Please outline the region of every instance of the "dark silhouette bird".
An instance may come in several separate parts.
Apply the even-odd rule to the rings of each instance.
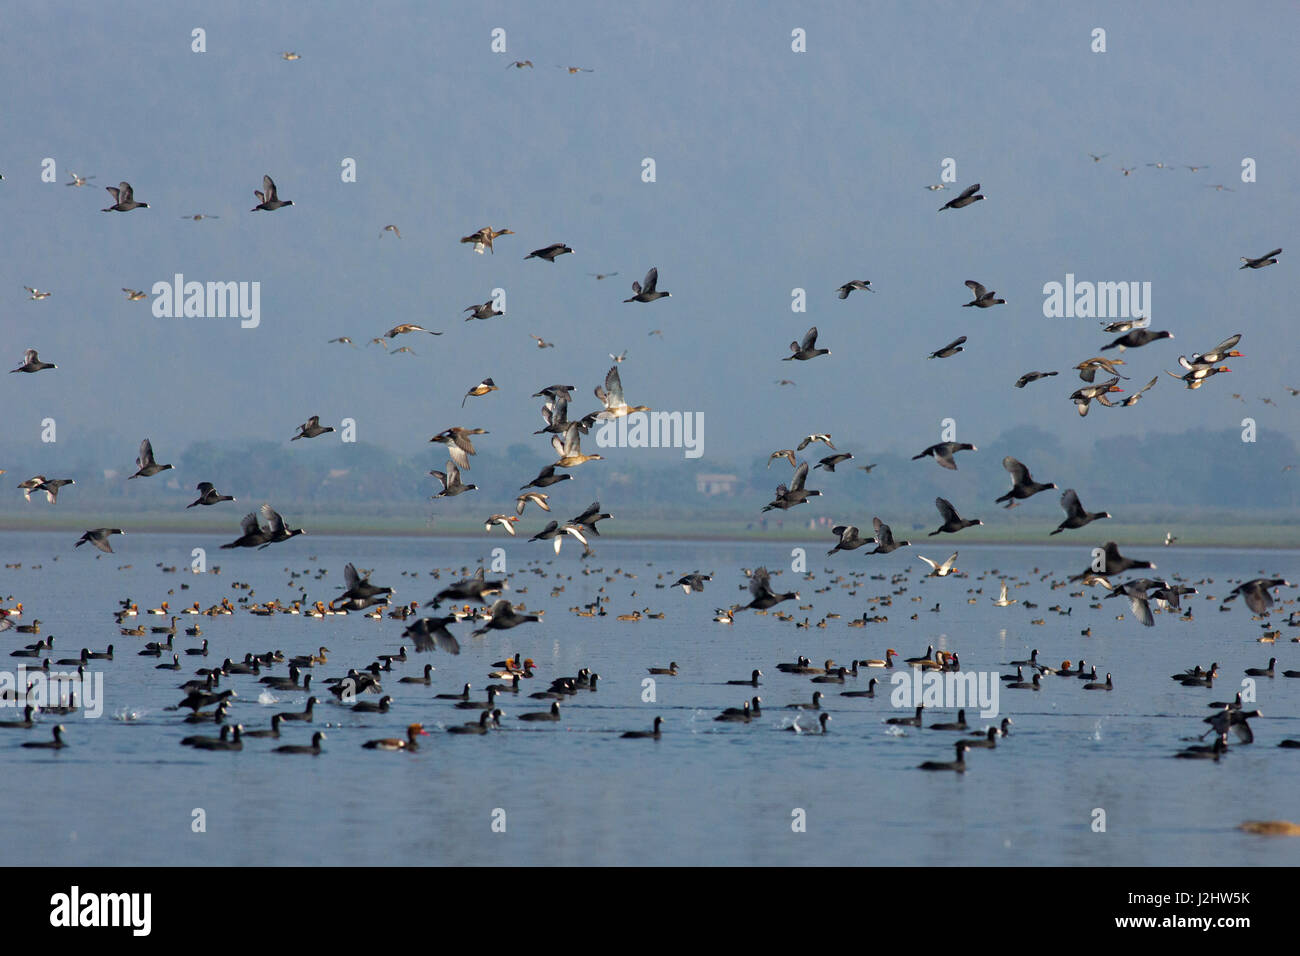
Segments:
[[[446,465],[446,472],[433,470],[428,473],[439,480],[443,486],[443,490],[432,497],[436,498],[456,496],[468,491],[477,490],[478,486],[474,484],[464,484],[460,478],[460,472],[454,462],[449,460]]]
[[[798,600],[800,596],[798,592],[789,592],[781,593],[775,592],[771,586],[770,574],[765,567],[760,567],[751,573],[748,586],[752,599],[748,605],[744,605],[743,609],[766,610],[784,601],[791,600]]]
[[[1032,371],[1023,375],[1015,383],[1015,388],[1023,388],[1028,384],[1043,378],[1058,375],[1057,371],[1045,372]]]
[[[1250,610],[1259,615],[1265,615],[1274,604],[1274,598],[1271,592],[1273,588],[1294,586],[1287,580],[1280,578],[1259,578],[1239,584],[1224,600],[1225,604],[1239,597],[1244,597],[1246,603]]]
[[[304,423],[299,426],[299,434],[293,436],[292,441],[304,438],[310,439],[335,430],[332,426],[321,426],[319,422],[319,415],[313,415]]]
[[[267,504],[262,504],[259,509],[259,513],[263,521],[267,522],[266,540],[259,549],[263,549],[271,544],[284,542],[296,536],[307,533],[302,529],[289,529],[281,516]]]
[[[277,187],[268,174],[263,176],[263,190],[254,192],[259,200],[259,204],[249,211],[273,211],[293,204],[293,200],[283,201],[278,198]]]
[[[877,516],[873,518],[874,537],[877,547],[867,554],[885,554],[906,546],[910,546],[911,542],[906,540],[900,542],[896,542],[889,526],[881,521]]]
[[[953,457],[956,452],[964,450],[974,451],[979,449],[971,443],[942,442],[928,447],[916,455],[912,456],[912,461],[928,456],[932,457],[940,466],[950,470],[958,470]]]
[[[831,355],[830,349],[816,349],[816,344],[818,333],[816,326],[812,326],[805,334],[801,342],[791,342],[790,347],[792,354],[782,360],[796,360],[805,361],[821,355]]]
[[[235,497],[217,493],[213,484],[205,481],[199,483],[196,487],[200,497],[187,506],[187,510],[198,505],[209,506],[225,501],[237,501]]]
[[[114,204],[100,211],[115,211],[126,212],[141,208],[150,208],[147,203],[138,202],[134,200],[133,189],[129,183],[123,181],[116,187],[105,187],[114,199]]]
[[[658,272],[656,267],[652,267],[645,276],[643,282],[639,283],[635,281],[632,284],[633,296],[623,301],[626,303],[631,302],[651,302],[664,297],[670,297],[671,293],[657,291]]]
[[[861,537],[858,528],[852,525],[839,525],[832,528],[832,533],[838,536],[839,540],[834,548],[827,552],[828,556],[842,550],[854,550],[871,542],[874,539]]]
[[[963,335],[947,345],[929,355],[929,359],[950,357],[964,350],[961,345],[967,341],[967,336]]]
[[[1011,490],[994,500],[999,503],[1017,499],[1026,499],[1037,493],[1058,487],[1055,483],[1042,483],[1034,481],[1028,470],[1021,462],[1010,456],[1005,456],[1002,462],[1003,467],[1010,473],[1013,483]]]
[[[973,297],[972,301],[965,303],[962,307],[975,307],[983,309],[1006,303],[1006,299],[996,298],[996,292],[987,289],[980,283],[974,280],[967,280],[963,283],[971,290]]]
[[[540,621],[540,615],[530,613],[518,614],[507,599],[499,599],[493,603],[490,609],[490,618],[486,621],[484,626],[472,632],[472,636],[480,636],[491,630],[503,630],[510,629],[521,624]]]
[[[960,209],[986,198],[981,194],[977,194],[980,188],[980,184],[976,183],[966,189],[956,197],[943,205],[938,211],[943,211],[949,209]]]
[[[241,527],[242,533],[240,537],[229,543],[221,545],[221,549],[229,549],[245,547],[256,547],[267,543],[268,535],[261,527],[256,513],[248,513],[241,520]]]
[[[847,299],[853,291],[863,290],[875,293],[871,287],[871,280],[851,280],[838,288],[837,292],[839,299]]]
[[[983,525],[982,519],[962,519],[950,502],[940,496],[934,500],[943,522],[939,528],[928,535],[933,536],[942,533],[955,533],[968,527]]]
[[[1114,340],[1113,342],[1101,347],[1102,352],[1114,348],[1119,348],[1121,352],[1129,348],[1137,348],[1163,338],[1175,338],[1170,331],[1154,331],[1144,328],[1136,328]]]
[[[160,465],[156,462],[150,440],[147,438],[142,441],[136,462],[138,468],[137,472],[129,477],[131,479],[139,477],[151,477],[163,471],[174,468],[171,464]]]
[[[116,528],[101,528],[86,531],[73,547],[79,547],[85,543],[89,543],[104,553],[114,553],[109,543],[109,536],[116,534],[126,534],[123,530]]]
[[[459,643],[446,627],[456,621],[455,615],[443,617],[420,617],[408,625],[401,637],[413,641],[417,654],[437,649],[456,656],[460,653]]]
[[[1113,517],[1107,512],[1101,512],[1091,513],[1084,510],[1074,489],[1066,489],[1060,499],[1060,504],[1066,513],[1066,517],[1057,528],[1050,533],[1054,535],[1068,529],[1075,529],[1080,528],[1095,520],[1106,519]]]
[[[1257,258],[1240,257],[1244,264],[1239,269],[1259,269],[1274,264],[1278,262],[1277,256],[1281,254],[1283,250],[1280,247]]]
[[[527,255],[524,259],[538,258],[553,263],[558,256],[565,254],[570,254],[574,251],[564,243],[553,243],[553,244],[534,250]]]

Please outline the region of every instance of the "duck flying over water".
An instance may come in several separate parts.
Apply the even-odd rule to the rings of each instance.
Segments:
[[[421,653],[436,650],[455,655],[460,653],[459,643],[446,626],[457,621],[453,615],[445,617],[425,617],[417,619],[407,626],[402,635],[403,639],[408,639],[413,642],[416,653]]]
[[[837,525],[832,529],[832,533],[838,536],[839,540],[834,548],[827,552],[828,556],[842,550],[855,550],[871,542],[874,539],[861,537],[858,527],[851,525]]]
[[[773,590],[769,572],[764,566],[754,570],[749,577],[748,588],[752,597],[751,602],[739,609],[766,610],[784,601],[791,600],[798,600],[800,596],[798,592],[777,593]]]
[[[571,535],[586,546],[587,542],[582,526],[571,523],[567,523],[561,527],[557,521],[551,520],[542,530],[532,537],[529,541],[547,540],[551,541],[556,554],[560,553],[563,538],[565,534]]]
[[[927,577],[944,577],[956,571],[955,562],[958,556],[958,552],[954,552],[948,559],[941,564],[938,564],[932,560],[924,556],[918,555],[919,560],[928,565],[931,569]]]
[[[110,536],[114,534],[126,534],[122,529],[112,528],[99,528],[86,531],[73,547],[79,547],[83,544],[89,543],[102,552],[107,553],[114,553],[109,542]]]
[[[199,496],[195,501],[185,507],[188,509],[199,505],[210,506],[226,501],[237,501],[234,497],[217,493],[213,483],[204,481],[195,486]]]
[[[791,355],[784,357],[785,361],[793,360],[806,361],[821,355],[830,355],[831,351],[827,349],[820,349],[816,348],[818,333],[816,326],[812,326],[805,334],[802,340],[790,343]]]
[[[589,461],[603,460],[599,454],[589,455],[583,454],[581,450],[581,434],[587,430],[578,422],[572,422],[567,425],[562,437],[558,435],[552,437],[552,445],[556,453],[560,456],[554,464],[555,468],[575,468]]]
[[[1060,499],[1060,504],[1067,516],[1057,528],[1049,533],[1054,535],[1068,529],[1075,529],[1080,528],[1095,520],[1108,519],[1112,517],[1108,512],[1089,513],[1082,506],[1078,496],[1074,489],[1066,489]]]
[[[1042,491],[1058,488],[1055,483],[1042,483],[1034,481],[1027,468],[1021,462],[1010,456],[1005,456],[1002,462],[1003,468],[1010,473],[1013,483],[1011,490],[996,499],[997,503],[1007,502],[1013,499],[1026,499]]]
[[[971,443],[941,442],[928,447],[916,455],[912,456],[912,460],[918,460],[924,457],[930,456],[942,467],[949,470],[958,470],[953,456],[956,452],[964,450],[977,451],[977,447]]]
[[[592,503],[581,513],[572,519],[570,523],[595,536],[600,536],[596,525],[599,521],[613,518],[610,513],[601,512],[599,501]]]
[[[899,542],[894,539],[891,528],[877,517],[873,518],[874,537],[877,547],[867,554],[886,554],[903,547],[910,546],[911,542],[906,540]]]
[[[248,513],[241,520],[241,536],[233,541],[226,544],[220,545],[221,549],[248,548],[257,547],[268,543],[269,536],[261,527],[256,513]]]
[[[1244,598],[1249,609],[1258,615],[1265,615],[1274,604],[1274,598],[1271,592],[1274,588],[1295,586],[1290,582],[1281,578],[1259,578],[1239,584],[1224,600],[1224,604],[1233,601],[1239,596]]]
[[[432,437],[429,441],[439,443],[445,446],[450,457],[462,471],[470,471],[469,456],[477,454],[470,436],[488,433],[484,429],[478,428],[469,429],[453,426]]]
[[[307,533],[302,529],[289,529],[282,516],[266,504],[262,504],[259,509],[260,516],[266,523],[265,541],[258,550],[263,549],[271,544],[284,542],[296,536]]]
[[[556,475],[556,465],[546,465],[533,480],[520,488],[522,490],[532,487],[545,488],[564,480],[570,480],[574,477],[568,474]],[[524,504],[537,498],[546,498],[542,496],[520,495],[517,499],[517,512],[522,515]],[[550,509],[537,502],[545,511]]]
[[[937,530],[931,532],[929,536],[933,536],[942,533],[955,533],[968,527],[984,525],[981,519],[962,519],[948,500],[938,496],[935,500],[936,507],[944,521]]]
[[[645,276],[643,281],[639,283],[635,281],[632,284],[633,296],[624,300],[624,303],[635,302],[649,303],[663,297],[670,297],[671,293],[657,291],[658,272],[656,267],[652,267]]]
[[[173,469],[171,464],[160,465],[156,462],[150,440],[147,438],[142,441],[136,461],[138,468],[137,472],[129,477],[133,479],[139,477],[151,477],[163,471]]]
[[[485,622],[485,626],[472,632],[472,636],[480,636],[491,630],[503,630],[510,629],[521,624],[540,621],[541,617],[537,614],[519,614],[507,599],[499,599],[490,608],[490,618]]]
[[[784,510],[806,502],[809,497],[820,496],[822,492],[815,490],[806,490],[805,485],[809,469],[807,462],[801,462],[796,469],[788,487],[783,484],[778,486],[774,500],[762,509],[764,512],[777,508]]]
[[[428,473],[437,479],[443,484],[443,490],[432,497],[436,498],[456,496],[468,491],[477,490],[478,486],[474,484],[465,484],[461,481],[460,472],[454,462],[449,460],[446,465],[446,472],[434,470]]]
[[[607,374],[603,388],[598,386],[594,392],[595,396],[604,406],[604,410],[598,413],[596,417],[602,421],[626,416],[634,412],[647,412],[651,409],[647,406],[630,406],[626,403],[617,363],[610,368]]]

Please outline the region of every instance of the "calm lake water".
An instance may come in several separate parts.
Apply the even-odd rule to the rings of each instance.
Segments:
[[[1262,629],[1240,600],[1218,611],[1229,580],[1269,574],[1300,580],[1300,552],[1125,548],[1198,586],[1189,623],[1158,613],[1155,628],[1141,628],[1122,599],[1088,608],[1101,595],[1049,583],[1086,567],[1091,538],[1065,548],[965,547],[948,542],[918,550],[940,560],[959,547],[964,576],[922,580],[915,547],[872,558],[858,552],[826,558],[827,540],[807,542],[810,580],[790,571],[790,544],[594,540],[596,556],[584,562],[570,540],[557,559],[546,544],[499,537],[461,540],[310,536],[261,551],[218,552],[219,541],[148,533],[114,538],[115,555],[72,549],[77,534],[3,533],[0,592],[25,604],[24,624],[38,617],[58,659],[116,644],[115,660],[101,661],[106,699],[102,718],[42,716],[34,730],[0,729],[0,795],[7,809],[0,831],[8,846],[38,846],[30,862],[78,865],[472,864],[1275,865],[1294,863],[1300,842],[1250,836],[1234,829],[1244,819],[1300,819],[1300,750],[1277,749],[1279,739],[1300,737],[1300,681],[1281,678],[1282,668],[1300,669],[1300,647],[1276,610],[1277,644],[1257,644]],[[121,637],[110,613],[127,597],[144,608],[237,601],[251,584],[255,600],[330,599],[343,590],[343,564],[373,569],[372,581],[396,588],[395,601],[427,600],[458,575],[428,573],[489,559],[492,547],[505,548],[513,600],[546,612],[543,622],[474,639],[468,622],[454,626],[463,653],[413,655],[383,682],[396,701],[388,714],[353,714],[322,692],[314,724],[283,724],[281,740],[248,740],[240,753],[203,753],[179,746],[181,736],[215,730],[182,723],[177,686],[197,668],[280,647],[288,656],[332,648],[314,682],[398,650],[403,623],[361,617],[182,617],[180,627],[199,621],[213,648],[208,659],[182,656],[182,672],[161,671],[135,652],[148,638]],[[917,771],[923,760],[951,760],[958,733],[886,727],[894,709],[884,684],[875,699],[842,698],[868,680],[822,686],[833,719],[827,736],[790,734],[788,703],[807,700],[818,686],[774,667],[801,654],[820,661],[922,655],[928,644],[959,653],[964,670],[1001,671],[1036,647],[1049,665],[1081,658],[1114,676],[1114,692],[1084,692],[1083,681],[1048,676],[1041,692],[1002,690],[999,708],[1015,725],[994,751],[972,751],[965,775]],[[1278,656],[1278,678],[1258,680],[1256,740],[1215,762],[1174,760],[1171,755],[1204,730],[1208,701],[1232,699],[1246,667],[1260,667]],[[471,682],[479,700],[492,662],[520,651],[538,661],[538,680],[503,701],[503,730],[484,737],[446,735],[441,728],[478,717],[432,697]],[[843,616],[807,629],[744,611],[729,628],[712,622],[715,608],[749,600],[740,568],[764,565],[783,572],[773,584],[804,596],[779,607],[815,624],[828,612]],[[549,706],[526,695],[585,666],[601,674],[598,691],[564,700],[559,724],[524,724],[516,715]],[[279,691],[276,702],[259,702],[257,677],[235,677],[222,684],[238,691],[231,721],[262,729],[276,711],[301,710],[305,694]],[[417,720],[432,732],[415,755],[363,750],[365,739],[400,735]],[[1212,690],[1183,688],[1168,675],[1216,660],[1223,675]],[[763,697],[764,715],[747,725],[717,723],[712,717],[755,693]],[[881,623],[850,629],[872,597],[900,590]],[[272,754],[275,744],[308,743],[314,728],[328,733],[320,757]],[[69,746],[58,753],[20,749],[22,741],[46,739],[54,722],[65,724]],[[657,678],[654,703],[641,700],[647,667],[679,662],[680,676]],[[697,570],[716,575],[702,594],[667,588],[680,574]],[[612,597],[607,618],[578,618],[567,609],[594,600],[602,591]],[[0,635],[1,667],[17,669],[8,652],[36,639],[11,630]],[[194,546],[205,546],[220,575],[187,573]],[[662,740],[620,740],[621,731],[648,729],[656,714],[665,717]],[[993,607],[1000,577],[1022,582],[1012,607]],[[647,607],[667,618],[626,624],[614,616]],[[434,687],[397,684],[434,663]],[[761,689],[723,685],[762,669]],[[206,813],[206,832],[191,831],[195,808]],[[1105,810],[1106,832],[1092,831],[1095,807]],[[806,832],[791,830],[795,808],[806,814]],[[951,710],[934,710],[925,722],[955,719]],[[504,811],[505,833],[492,830],[496,810]]]

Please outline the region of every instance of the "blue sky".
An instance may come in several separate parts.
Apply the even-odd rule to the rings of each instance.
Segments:
[[[940,419],[956,417],[960,439],[978,442],[1020,423],[1048,429],[1086,450],[1095,438],[1236,425],[1244,415],[1297,438],[1291,282],[1297,202],[1296,7],[1277,3],[1230,11],[1214,5],[859,4],[316,4],[58,4],[12,14],[0,39],[0,74],[7,94],[0,140],[0,339],[11,368],[34,346],[58,371],[4,377],[3,466],[17,473],[46,416],[56,417],[66,442],[88,434],[121,435],[121,469],[147,434],[165,462],[194,439],[288,439],[309,415],[356,418],[362,440],[412,450],[448,424],[485,426],[504,447],[540,427],[532,392],[555,382],[577,385],[576,411],[591,410],[611,352],[630,351],[621,371],[629,402],[706,414],[706,455],[743,459],[819,430],[849,437],[858,453],[936,442]],[[1044,318],[1042,286],[1072,273],[1082,281],[1151,281],[1154,325],[1177,335],[1126,356],[1136,385],[1159,373],[1162,382],[1133,409],[1098,409],[1081,421],[1066,396],[1080,384],[1069,369],[1108,341],[1094,320]],[[189,279],[261,282],[262,325],[250,330],[229,319],[158,319],[119,287],[148,288],[180,271]],[[1245,334],[1232,373],[1193,393],[1159,371],[1237,331]],[[415,357],[325,343],[348,334],[360,344],[404,320],[445,331],[444,337],[404,336]],[[987,201],[937,215],[953,191],[929,193],[945,157],[956,159],[957,189],[979,181]],[[815,323],[833,356],[783,364],[790,342]],[[646,305],[621,302],[651,264],[673,298]],[[151,209],[107,215],[105,186],[126,179]],[[492,255],[476,255],[458,238],[486,224],[514,229]],[[273,213],[249,212],[264,172],[296,206]],[[507,315],[466,324],[461,309],[505,288]],[[1010,300],[994,310],[961,309],[970,277]],[[1286,247],[1280,266],[1241,273],[1238,257]],[[522,257],[556,240],[577,250],[552,265]],[[460,410],[463,392],[489,375],[503,389]],[[868,277],[879,291],[837,300],[837,285]],[[966,352],[939,362],[924,356],[964,333]],[[1010,385],[1031,368],[1062,372],[1019,392]],[[58,185],[40,182],[42,158],[57,160]],[[1201,172],[1147,168],[1155,162],[1210,165]],[[1258,182],[1240,182],[1242,157],[1257,161]],[[70,171],[98,177],[85,189],[65,188]],[[1092,28],[1106,29],[1107,53],[1090,52]],[[793,288],[807,289],[808,312],[791,313]],[[192,28],[205,28],[207,53],[190,52]],[[357,160],[357,183],[340,182],[343,158]],[[506,29],[507,53],[490,51],[493,28]],[[807,31],[807,53],[791,52],[792,29]],[[641,182],[642,158],[655,158],[657,182]],[[28,301],[23,285],[54,291],[46,301]],[[558,346],[539,352],[530,332]]]

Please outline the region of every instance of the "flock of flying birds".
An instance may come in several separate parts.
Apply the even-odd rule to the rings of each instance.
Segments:
[[[487,580],[482,567],[443,589],[428,604],[438,609],[444,601],[459,602],[447,615],[418,617],[419,601],[393,607],[391,587],[377,586],[350,564],[344,568],[346,591],[329,603],[300,600],[253,603],[241,598],[247,612],[263,616],[294,614],[317,617],[366,612],[367,617],[380,618],[383,613],[406,624],[402,636],[419,653],[435,650],[458,655],[462,647],[450,628],[466,618],[479,622],[475,637],[541,621],[541,616],[498,596],[509,586],[505,580]],[[550,513],[548,487],[574,479],[573,470],[603,457],[582,452],[582,437],[597,425],[650,409],[626,402],[619,369],[621,354],[594,393],[601,406],[570,419],[575,385],[552,384],[532,395],[543,400],[539,435],[548,435],[557,459],[521,487],[512,511],[493,512],[483,523],[488,534],[498,527],[512,537],[528,505]],[[278,737],[282,721],[311,721],[315,696],[308,697],[305,711],[277,713],[269,730],[251,731],[225,722],[236,692],[218,686],[231,676],[254,675],[287,662],[290,676],[260,678],[272,690],[311,691],[310,669],[326,662],[326,650],[287,659],[280,652],[246,653],[242,664],[227,657],[219,668],[201,668],[197,678],[180,685],[187,695],[179,706],[192,711],[187,721],[223,724],[220,737],[187,737],[181,743],[207,750],[239,750],[245,737]],[[1105,543],[1089,568],[1051,587],[1100,587],[1108,597],[1125,597],[1136,620],[1150,628],[1158,611],[1181,612],[1183,600],[1199,591],[1194,585],[1154,578],[1119,579],[1124,573],[1155,568],[1153,563],[1123,557],[1114,542]],[[438,694],[459,709],[479,711],[479,720],[447,727],[450,733],[483,734],[500,727],[499,696],[520,693],[520,682],[534,677],[535,662],[521,653],[495,663],[486,701],[471,701],[468,683],[459,694]],[[1094,403],[1107,408],[1130,408],[1159,381],[1158,375],[1120,401],[1109,396],[1123,393],[1125,358],[1097,355],[1073,366],[1083,384],[1069,395],[1080,416],[1086,416]],[[781,483],[763,511],[790,510],[823,493],[806,487],[811,467],[797,455],[814,444],[823,444],[834,453],[820,459],[815,466],[830,473],[854,455],[837,450],[828,433],[811,433],[795,447],[773,451],[767,464],[783,458],[794,468],[790,481]],[[358,699],[362,694],[382,695],[381,677],[407,658],[404,645],[398,655],[381,655],[369,666],[323,682],[337,698],[359,712],[388,713],[393,696],[385,694],[376,702]],[[451,426],[428,439],[447,448],[446,470],[429,472],[443,487],[434,498],[454,497],[478,489],[462,479],[476,453],[473,438],[487,433],[480,427]],[[730,625],[744,609],[809,628],[809,622],[772,609],[785,602],[801,600],[798,591],[777,592],[766,568],[746,572],[750,602],[717,609],[713,621]],[[1045,677],[1084,678],[1086,690],[1110,691],[1114,686],[1111,673],[1102,681],[1081,662],[1055,669],[1039,662],[1037,650],[1027,659],[1008,662],[1018,670],[1004,678],[1010,690],[1040,691]],[[1188,748],[1177,756],[1218,760],[1226,750],[1230,731],[1248,744],[1253,738],[1248,721],[1260,713],[1243,709],[1240,693],[1235,701],[1211,704],[1214,712],[1206,721],[1217,735],[1214,745]],[[266,548],[306,533],[291,527],[268,503],[242,517],[239,537],[220,546],[225,549]],[[851,661],[851,668],[827,659],[823,668],[814,667],[806,656],[776,665],[779,672],[810,678],[818,687],[841,685],[872,669],[890,670],[896,652],[890,647],[883,658]],[[1222,361],[1239,356],[1239,332],[1203,352],[1177,358],[1181,372],[1166,371],[1190,389],[1199,389],[1217,375],[1231,371]],[[600,535],[596,523],[610,518],[597,501],[566,522],[550,521],[529,540],[550,542],[557,556],[566,537],[584,545],[583,558],[592,557],[589,538]],[[1239,596],[1264,623],[1266,642],[1280,635],[1268,621],[1277,588],[1293,586],[1282,578],[1263,577],[1239,583],[1220,604],[1223,610]],[[890,526],[875,516],[870,538],[848,523],[833,528],[836,541],[828,556],[875,544],[869,555],[887,554],[912,544],[895,538]],[[559,701],[595,689],[599,676],[585,667],[577,676],[554,678],[548,690],[530,695],[551,702],[549,710],[520,714],[520,721],[560,721]],[[1174,336],[1170,331],[1152,331],[1147,318],[1104,323],[1104,333],[1118,336],[1097,351],[1124,354]],[[1010,455],[1000,462],[1011,478],[1011,488],[995,500],[1009,509],[1058,484],[1036,481],[1025,464]],[[921,769],[964,772],[966,749],[995,747],[997,739],[1009,734],[1009,719],[977,736],[956,742],[956,761],[927,761]],[[1085,510],[1075,489],[1066,488],[1058,499],[1065,516],[1051,535],[1080,529],[1111,514]],[[956,454],[979,451],[974,444],[943,441],[921,450],[913,460],[930,457],[943,469],[957,472]],[[962,517],[948,498],[934,501],[942,522],[929,536],[957,533],[985,522]],[[485,226],[459,239],[477,253],[496,253],[496,241],[514,234],[511,229]],[[809,361],[832,353],[819,346],[815,325],[791,345],[785,361]],[[51,504],[73,479],[35,475],[19,485],[30,502],[31,492],[43,492]],[[658,270],[652,267],[623,302],[649,304],[672,294],[658,289]],[[931,648],[904,664],[923,669],[959,670],[959,655]],[[417,750],[425,729],[418,723],[409,725],[406,736],[367,741],[364,747],[385,750]],[[274,212],[294,206],[293,200],[281,200],[276,183],[265,175],[252,212]],[[130,182],[107,188],[113,202],[102,211],[125,213],[151,208],[136,199]],[[158,463],[148,438],[141,442],[132,479],[153,477],[174,466]],[[827,733],[830,714],[821,707],[825,692],[818,689],[809,704],[793,704],[790,709],[818,712],[816,725],[806,729],[796,723],[786,729],[809,733]],[[954,721],[924,725],[922,706],[914,716],[889,718],[887,724],[957,731],[968,730],[963,712]],[[736,708],[728,708],[715,717],[720,722],[749,723],[762,715],[760,696]],[[0,610],[0,632],[39,633],[39,621],[20,626],[22,603]],[[1212,687],[1219,670],[1217,662],[1206,669],[1198,665],[1173,677],[1188,687]],[[978,281],[966,280],[972,298],[963,307],[990,309],[1007,302]],[[87,529],[75,547],[88,543],[103,553],[112,553],[110,537],[126,533],[117,527]],[[237,501],[206,480],[197,484],[198,497],[187,508]],[[561,241],[535,248],[523,258],[553,264],[574,250]],[[849,626],[888,623],[879,610],[891,606],[892,594],[870,597],[871,608]],[[977,182],[943,205],[939,211],[959,211],[986,199]],[[387,348],[387,342],[409,333],[444,334],[415,323],[401,323],[369,341]],[[140,654],[156,656],[172,651],[177,618],[172,616],[170,627],[151,628],[168,640],[146,644]],[[942,562],[919,555],[933,579],[959,575],[956,552]],[[466,321],[486,321],[505,314],[492,299],[465,307]],[[695,570],[682,575],[673,585],[688,595],[702,591],[713,576]],[[313,414],[290,440],[313,439],[336,430]],[[31,374],[58,369],[29,348],[15,372]],[[1255,270],[1279,263],[1280,247],[1258,257],[1242,257],[1242,268]],[[605,617],[609,597],[570,609],[577,617]],[[466,391],[462,405],[500,389],[489,376]],[[837,288],[842,301],[856,292],[875,292],[869,279],[854,279]],[[949,359],[964,351],[964,335],[930,353],[930,359]],[[112,660],[112,646],[105,652],[82,651],[81,657],[57,662],[84,668],[90,660]],[[324,734],[317,732],[309,746],[285,745],[278,752],[319,754]],[[1015,382],[1016,389],[1061,374],[1057,371],[1028,371]],[[38,660],[53,643],[52,638],[13,652]],[[652,731],[629,731],[624,738],[660,738],[662,718],[656,717]],[[196,602],[189,613],[232,614],[235,607],[225,600],[201,613]],[[128,599],[114,615],[120,625],[139,611]],[[431,685],[431,664],[420,677],[402,676],[400,684]],[[1016,605],[1003,578],[994,606]],[[854,595],[865,573],[852,571],[850,580],[836,579]],[[680,672],[675,661],[667,667],[650,667],[649,673],[675,678]],[[862,691],[842,691],[844,698],[874,697],[875,678]],[[758,687],[763,673],[755,669],[749,677],[726,683]],[[34,708],[29,705],[23,721],[0,722],[0,726],[31,727]],[[62,726],[57,726],[52,741],[24,746],[63,747]],[[1273,678],[1275,660],[1266,668],[1247,669],[1246,675]],[[661,617],[647,609],[619,616],[619,620]],[[96,177],[73,174],[68,186],[80,188]],[[905,592],[906,574],[893,577],[894,596]],[[27,286],[31,300],[47,300],[52,293]],[[157,665],[162,670],[180,670],[180,654],[172,653],[172,663]],[[388,223],[379,233],[402,239],[398,225]],[[207,639],[201,646],[184,649],[187,655],[208,655]],[[123,288],[130,301],[146,298],[141,290]],[[180,217],[195,221],[220,217],[196,212]],[[44,708],[59,713],[75,712],[75,700],[64,707]],[[531,60],[512,61],[508,68],[533,68]],[[341,336],[328,341],[356,347],[351,337]],[[553,347],[544,338],[532,335],[539,349]],[[827,614],[815,626],[823,629],[837,615]],[[144,634],[141,628],[122,628],[123,635]],[[600,281],[619,273],[589,273]],[[298,53],[283,52],[284,60],[300,60]],[[199,637],[200,627],[186,628],[188,635]],[[1051,609],[1064,617],[1071,612],[1058,606]],[[1157,170],[1174,168],[1163,163],[1151,163]],[[1287,626],[1300,625],[1293,611]],[[570,75],[591,70],[566,67]],[[1284,671],[1285,677],[1300,677],[1300,671]],[[947,188],[939,183],[925,188],[935,191]],[[169,613],[166,602],[155,613]],[[1208,167],[1186,166],[1192,173]],[[1136,169],[1120,167],[1126,177]],[[1180,619],[1191,620],[1190,607]]]

